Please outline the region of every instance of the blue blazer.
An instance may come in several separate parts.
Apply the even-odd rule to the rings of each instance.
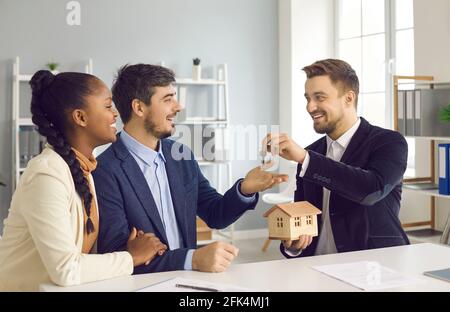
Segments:
[[[151,192],[143,174],[135,160],[120,139],[119,133],[117,141],[99,156],[97,168],[93,173],[99,205],[100,219],[98,242],[98,252],[103,253],[125,250],[130,231],[133,226],[140,230],[154,233],[163,243],[167,244],[167,240],[163,225]],[[245,211],[255,208],[259,194],[253,203],[247,204],[240,200],[236,184],[223,195],[219,194],[210,184],[200,171],[198,164],[190,150],[191,160],[174,160],[170,152],[174,144],[180,145],[173,147],[181,150],[187,147],[168,139],[162,139],[160,143],[166,160],[166,169],[176,217],[182,240],[182,248],[167,251],[163,256],[158,256],[147,266],[143,265],[135,268],[134,273],[143,273],[176,270],[183,270],[187,251],[196,248],[196,219],[197,215],[205,221],[209,227],[220,229],[226,227],[238,219]]]
[[[299,177],[302,166],[298,164],[297,175],[297,188],[295,192],[295,201],[308,201],[322,210],[323,186],[331,190],[329,205],[330,220],[336,246],[338,252],[353,251],[409,244],[409,240],[403,230],[398,217],[401,199],[403,175],[406,169],[408,148],[406,141],[402,135],[397,132],[370,125],[365,119],[361,118],[361,124],[352,138],[340,162],[325,157],[327,145],[325,136],[306,148],[310,157],[308,168],[303,178]],[[312,242],[299,256],[314,256],[318,241],[318,235]],[[322,219],[318,214],[319,234],[321,229]],[[281,244],[280,248],[285,257],[291,257],[285,253]]]

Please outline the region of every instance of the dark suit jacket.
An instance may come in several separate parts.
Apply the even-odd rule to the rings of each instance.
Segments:
[[[403,136],[397,132],[370,125],[365,119],[361,118],[360,125],[350,142],[340,162],[325,157],[327,145],[325,136],[307,147],[310,159],[308,167],[303,178],[298,177],[303,165],[298,164],[297,175],[297,188],[295,194],[295,201],[308,201],[322,210],[323,186],[330,190],[329,211],[332,229],[336,246],[338,252],[353,251],[409,244],[409,240],[402,228],[398,216],[400,208],[403,175],[406,169],[407,161],[407,143]],[[299,256],[310,256],[315,254],[318,240],[318,235],[312,242]],[[322,219],[318,214],[319,234],[321,229]],[[286,257],[290,257],[281,245],[280,249]]]
[[[120,139],[118,134],[118,140],[99,156],[97,169],[93,173],[99,205],[100,221],[98,244],[98,252],[103,253],[125,250],[130,231],[133,226],[140,230],[154,233],[163,243],[168,244],[162,222],[149,187],[137,163]],[[170,187],[177,222],[182,236],[182,248],[167,251],[163,256],[158,256],[147,266],[143,265],[136,268],[134,273],[143,273],[183,269],[187,250],[196,248],[196,215],[200,217],[212,228],[222,229],[235,221],[247,210],[255,208],[258,197],[252,204],[245,204],[238,196],[236,184],[222,196],[211,187],[207,179],[203,176],[190,150],[191,160],[175,160],[171,155],[172,145],[177,144],[174,148],[181,150],[187,147],[168,139],[161,140],[162,150],[166,160],[166,170]]]

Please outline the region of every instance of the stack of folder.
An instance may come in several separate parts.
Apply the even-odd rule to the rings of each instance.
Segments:
[[[419,89],[415,90],[398,90],[398,131],[405,136],[414,136],[439,137],[450,136],[450,124],[441,122],[439,116],[439,112],[442,108],[447,106],[450,100],[450,89]]]

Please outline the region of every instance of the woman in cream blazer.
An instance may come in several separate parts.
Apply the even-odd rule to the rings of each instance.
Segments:
[[[112,108],[110,91],[97,77],[79,73],[62,73],[55,76],[47,71],[39,71],[33,77],[30,83],[33,91],[32,107],[33,121],[38,127],[38,131],[53,145],[47,145],[41,153],[30,161],[13,196],[8,216],[4,223],[4,232],[0,242],[0,291],[36,291],[41,283],[52,282],[58,285],[67,286],[132,274],[134,266],[147,263],[158,254],[162,254],[166,248],[153,234],[138,233],[133,227],[128,244],[128,251],[105,254],[95,254],[95,242],[98,231],[98,211],[94,184],[89,171],[80,170],[84,159],[95,164],[95,159],[91,157],[93,148],[115,140],[115,120],[118,113]],[[90,202],[89,208],[83,207]]]

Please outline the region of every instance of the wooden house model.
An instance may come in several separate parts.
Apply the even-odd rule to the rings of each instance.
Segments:
[[[296,239],[301,235],[305,235],[318,236],[317,214],[321,214],[321,211],[307,201],[301,201],[299,202],[295,202],[283,204],[277,204],[267,211],[264,215],[268,220],[269,234],[269,239],[284,240],[292,240]]]

